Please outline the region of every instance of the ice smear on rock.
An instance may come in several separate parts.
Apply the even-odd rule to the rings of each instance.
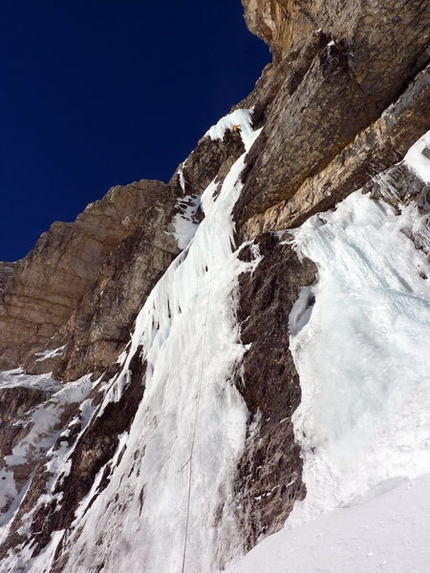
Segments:
[[[178,207],[180,208],[180,212],[176,215],[173,222],[174,228],[174,235],[178,243],[179,249],[185,249],[193,238],[198,228],[198,223],[196,220],[196,215],[201,203],[201,196],[186,195],[178,201]]]
[[[418,140],[411,148],[405,156],[405,162],[407,166],[427,184],[430,184],[430,130]]]
[[[62,420],[71,404],[80,404],[78,417],[82,417],[84,423],[89,420],[85,412],[90,406],[91,401],[87,396],[96,383],[91,382],[90,377],[86,376],[74,382],[64,385],[53,380],[50,374],[28,375],[19,370],[0,373],[0,390],[14,388],[19,396],[21,389],[27,388],[44,392],[46,397],[41,396],[41,402],[24,413],[21,418],[9,425],[9,429],[18,430],[20,438],[8,454],[2,460],[0,470],[0,511],[0,545],[5,540],[13,525],[13,519],[15,514],[26,495],[36,468],[44,464],[44,468],[51,476],[47,481],[47,490],[32,507],[18,533],[28,536],[28,543],[19,557],[12,556],[1,564],[3,572],[25,572],[29,570],[32,544],[31,527],[32,517],[38,508],[55,497],[54,491],[56,483],[70,471],[70,452],[72,448],[68,447],[66,439],[57,449],[56,445],[63,435],[67,436],[67,430],[63,430]],[[19,477],[21,486],[17,488],[16,473]],[[49,571],[45,563],[39,570]],[[63,494],[56,494],[57,499]]]

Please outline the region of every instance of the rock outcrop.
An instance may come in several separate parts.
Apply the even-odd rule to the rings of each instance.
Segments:
[[[145,296],[178,252],[176,241],[167,231],[172,220],[177,198],[177,189],[160,182],[143,180],[123,187],[113,187],[103,199],[89,205],[74,223],[54,223],[25,258],[4,271],[2,302],[0,306],[0,365],[4,370],[24,365],[29,372],[37,373],[55,371],[57,377],[75,379],[89,371],[100,374],[111,364],[128,341],[133,322]]]
[[[387,168],[395,162],[417,138],[430,128],[429,68],[430,8],[427,1],[403,2],[311,2],[315,30],[300,38],[301,26],[298,22],[293,43],[282,38],[268,39],[264,22],[270,12],[270,29],[283,30],[286,19],[293,28],[295,19],[288,5],[299,6],[306,3],[273,1],[261,3],[244,2],[246,13],[258,27],[258,33],[272,44],[277,53],[287,54],[267,72],[245,104],[256,106],[258,115],[263,117],[264,125],[262,136],[252,150],[244,180],[245,185],[235,211],[236,221],[242,228],[251,217],[264,218],[261,214],[275,205],[278,213],[285,207],[290,214],[284,217],[281,224],[296,225],[300,219],[291,215],[301,210],[301,218],[308,216],[312,208],[302,206],[304,201],[319,209],[318,200],[323,200],[323,208],[333,207],[344,187],[347,193],[363,185],[377,170]],[[318,186],[319,197],[306,198]]]
[[[30,371],[35,372],[42,366],[43,371],[51,370],[54,364],[54,374],[59,378],[73,380],[88,372],[92,372],[94,376],[99,376],[108,368],[129,341],[135,318],[149,293],[179,251],[176,240],[172,234],[171,224],[175,211],[177,192],[175,188],[167,186],[159,182],[145,182],[136,185],[137,190],[143,186],[147,200],[146,204],[130,218],[128,231],[116,247],[110,251],[100,267],[96,280],[86,291],[78,306],[67,322],[50,341],[50,348],[64,348],[60,356],[45,359],[31,358],[27,363]]]
[[[377,174],[396,163],[419,136],[429,128],[430,106],[430,69],[428,65],[408,86],[396,102],[389,106],[377,120],[357,134],[351,143],[347,145],[322,169],[308,176],[298,187],[290,197],[274,204],[262,213],[255,213],[243,223],[243,236],[249,238],[268,230],[276,230],[298,226],[308,217],[318,212],[331,208],[339,201],[355,190],[367,184]]]
[[[302,288],[315,282],[316,266],[309,260],[299,261],[297,255],[288,243],[288,234],[265,233],[259,236],[241,251],[240,258],[247,260],[257,257],[259,261],[253,272],[240,275],[239,280],[238,320],[241,326],[241,339],[250,349],[245,353],[236,385],[243,396],[250,413],[246,451],[239,464],[236,486],[236,496],[240,510],[240,519],[248,550],[254,546],[261,535],[267,535],[281,529],[296,500],[304,498],[305,487],[302,481],[302,465],[299,449],[295,443],[291,417],[300,402],[300,385],[298,376],[289,348],[288,316]]]

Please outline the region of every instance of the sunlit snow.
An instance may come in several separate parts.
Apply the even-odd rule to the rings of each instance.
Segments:
[[[213,126],[207,131],[205,135],[210,137],[212,140],[223,139],[225,132],[232,129],[234,125],[239,126],[245,146],[248,149],[252,142],[252,109],[238,109],[222,118]]]
[[[334,510],[313,521],[289,531],[285,529],[269,537],[259,544],[239,563],[230,569],[228,573],[428,573],[430,561],[430,546],[428,542],[428,534],[430,530],[430,475],[427,474],[356,506]]]

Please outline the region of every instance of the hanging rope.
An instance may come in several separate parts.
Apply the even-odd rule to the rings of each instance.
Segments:
[[[209,275],[209,280],[203,327],[201,347],[200,360],[198,374],[198,381],[196,401],[195,414],[193,424],[193,428],[189,458],[182,468],[188,464],[189,466],[186,511],[186,515],[183,552],[182,560],[181,573],[185,573],[185,568],[188,544],[188,538],[191,498],[191,494],[193,465],[193,457],[197,431],[200,407],[200,403],[202,382],[206,342],[207,325],[208,313],[212,288],[213,270],[213,262],[214,258],[213,247],[214,229],[215,225],[212,225],[211,243],[212,251]]]

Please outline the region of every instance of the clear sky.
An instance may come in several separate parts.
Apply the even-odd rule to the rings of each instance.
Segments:
[[[54,220],[71,221],[91,202],[102,197],[111,186],[146,178],[169,180],[176,167],[194,148],[198,140],[209,127],[251,91],[270,55],[264,43],[249,33],[245,25],[241,0],[220,0],[213,2],[165,0],[161,3],[142,0],[6,0],[2,5],[0,20],[0,122],[0,260],[10,261],[22,258]]]

